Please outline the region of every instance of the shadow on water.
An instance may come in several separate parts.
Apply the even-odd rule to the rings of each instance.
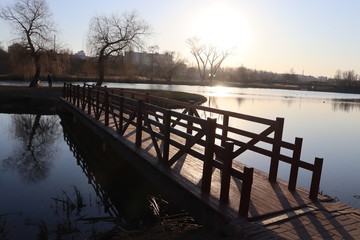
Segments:
[[[137,232],[156,226],[161,226],[161,231],[172,230],[180,231],[184,228],[189,229],[199,227],[187,213],[168,200],[150,181],[143,176],[126,161],[119,156],[89,129],[77,121],[72,116],[64,115],[60,115],[65,140],[76,158],[78,164],[88,179],[88,182],[92,185],[105,208],[106,213],[117,220],[118,227],[126,233]]]
[[[2,164],[4,169],[16,169],[26,182],[33,183],[39,182],[47,177],[51,166],[52,156],[55,150],[54,143],[60,135],[60,131],[57,124],[57,116],[46,116],[25,114],[23,115],[12,115],[11,120],[11,126],[14,139],[18,140],[18,144],[16,147],[12,156],[4,160]]]

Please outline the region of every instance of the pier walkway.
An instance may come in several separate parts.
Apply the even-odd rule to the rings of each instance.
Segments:
[[[241,236],[257,239],[315,239],[319,238],[338,239],[357,239],[359,235],[359,211],[335,202],[330,197],[318,195],[323,160],[317,157],[312,163],[301,159],[302,138],[295,138],[293,143],[285,142],[282,135],[284,119],[280,118],[272,120],[200,106],[193,103],[185,103],[125,90],[101,88],[86,85],[82,87],[65,83],[64,88],[63,100],[67,107],[89,119],[114,137],[125,146],[169,179],[177,184],[185,191],[217,214]],[[259,154],[269,161],[269,173],[250,168],[241,163],[241,157],[248,152]],[[311,171],[311,182],[309,191],[296,185],[300,168]],[[290,164],[290,171],[288,181],[277,178],[280,161]],[[169,110],[173,106],[181,107],[181,111]],[[244,126],[241,130],[238,126]]]

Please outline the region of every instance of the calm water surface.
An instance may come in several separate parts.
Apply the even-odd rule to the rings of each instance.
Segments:
[[[81,150],[81,146],[64,140],[64,134],[75,130],[66,130],[62,125],[68,121],[65,117],[61,119],[57,116],[25,115],[17,114],[0,114],[0,239],[47,239],[38,236],[48,236],[52,239],[82,239],[113,228],[116,220],[122,219],[115,224],[127,229],[138,229],[155,220],[149,202],[156,203],[155,197],[157,193],[134,171],[117,157],[115,161],[109,152],[103,152],[102,144],[96,141],[96,137],[85,134],[89,130],[81,130],[81,126],[76,126],[77,132],[84,138],[78,140],[84,144],[82,150],[89,149],[85,155]]]
[[[73,154],[64,140],[59,118],[55,116],[17,115],[0,114],[0,197],[0,226],[4,226],[3,239],[36,239],[41,229],[48,229],[49,235],[64,236],[70,233],[79,237],[83,236],[77,230],[88,236],[93,227],[74,221],[82,216],[90,216],[94,217],[107,216],[94,190],[89,183],[82,170],[77,164]],[[71,210],[68,203],[77,201],[76,192],[82,195],[84,205]],[[101,223],[94,227],[100,230],[109,229],[110,225]]]

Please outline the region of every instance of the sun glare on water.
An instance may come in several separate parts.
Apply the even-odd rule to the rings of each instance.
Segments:
[[[228,96],[230,92],[229,88],[221,86],[213,86],[215,87],[210,87],[208,90],[209,96]]]
[[[235,48],[235,52],[243,52],[247,47],[249,43],[249,32],[248,27],[245,20],[237,10],[233,9],[229,6],[218,3],[219,4],[211,5],[207,8],[206,8],[195,17],[194,22],[194,35],[200,38],[205,44],[209,44],[214,45],[221,49],[228,49]]]

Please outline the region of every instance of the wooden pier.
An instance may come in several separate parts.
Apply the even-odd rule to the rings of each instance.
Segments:
[[[293,143],[283,141],[283,135],[284,119],[280,118],[273,120],[200,106],[193,103],[185,103],[121,89],[100,88],[88,85],[76,86],[69,84],[64,84],[63,102],[69,107],[90,119],[118,139],[122,144],[142,158],[145,164],[149,164],[174,181],[205,205],[212,209],[229,222],[237,222],[244,224],[244,219],[250,222],[257,222],[277,216],[285,212],[304,211],[311,205],[321,201],[328,201],[329,198],[318,194],[322,168],[323,159],[317,158],[312,162],[301,160],[302,138],[295,138]],[[236,160],[242,154],[249,151],[259,154],[269,161],[270,168],[268,174],[248,167]],[[311,172],[311,184],[309,190],[296,186],[300,167]],[[288,181],[277,178],[280,161],[291,165]],[[246,127],[250,122],[255,130],[235,128],[234,122],[242,122]],[[175,105],[181,107],[182,111],[175,111],[168,108]]]

